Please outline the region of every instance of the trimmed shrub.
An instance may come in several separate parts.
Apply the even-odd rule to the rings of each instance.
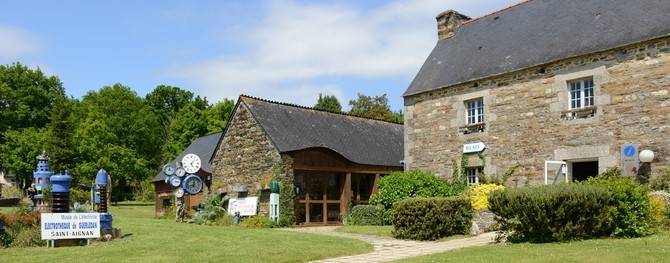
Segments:
[[[370,204],[379,204],[383,206],[385,210],[384,215],[384,220],[386,224],[391,223],[393,216],[393,204],[397,201],[412,197],[445,197],[459,195],[460,191],[446,180],[436,176],[431,172],[418,170],[414,169],[406,172],[394,172],[387,176],[383,177],[379,180],[379,187],[378,193],[371,195]]]
[[[594,186],[567,184],[557,184],[555,185],[508,189],[501,191],[493,191],[489,197],[489,210],[497,215],[503,233],[508,234],[508,242],[549,242],[591,238],[610,235],[611,231],[612,218],[609,209],[610,196],[606,189]]]
[[[358,205],[353,207],[351,211],[347,216],[347,225],[383,225],[384,209],[382,206],[374,205]]]
[[[666,207],[664,202],[660,197],[652,195],[650,195],[650,218],[653,225],[654,226],[660,226],[662,222],[666,219],[665,215]]]
[[[605,173],[608,176],[599,176],[583,182],[582,184],[599,186],[608,189],[610,196],[609,202],[611,215],[614,221],[612,236],[619,237],[639,237],[652,234],[654,229],[650,213],[651,206],[647,188],[635,182],[633,178],[621,176],[617,169],[613,169]],[[618,172],[619,176],[615,176]]]
[[[481,210],[488,209],[489,204],[488,197],[492,191],[497,190],[504,190],[505,188],[504,186],[495,184],[478,184],[471,187],[468,191],[468,195],[470,198],[472,203],[473,209],[477,210]]]
[[[469,199],[464,197],[450,197],[448,198],[411,198],[396,202],[393,208],[395,212],[393,220],[394,224],[394,228],[393,235],[397,238],[419,240],[433,240],[458,234],[468,234],[470,230],[472,220],[474,213]]]

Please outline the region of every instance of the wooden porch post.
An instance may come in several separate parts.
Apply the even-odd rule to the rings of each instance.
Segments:
[[[348,213],[348,205],[351,195],[351,173],[347,173],[344,180],[344,184],[340,203],[340,213]]]
[[[378,184],[380,176],[380,174],[375,174],[375,177],[373,182],[372,193],[374,194],[378,193]]]

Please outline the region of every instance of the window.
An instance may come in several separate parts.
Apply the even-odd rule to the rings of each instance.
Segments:
[[[466,173],[467,181],[468,185],[471,185],[478,184],[478,178],[480,173],[483,173],[483,168],[481,167],[474,167],[470,168],[466,168]]]
[[[466,124],[470,125],[472,124],[476,124],[483,123],[484,121],[484,109],[483,98],[477,98],[479,99],[470,100],[465,102],[466,114]]]
[[[586,79],[577,80],[569,81],[568,83],[570,94],[570,109],[580,109],[592,106],[594,105],[594,85],[593,78],[588,78]]]

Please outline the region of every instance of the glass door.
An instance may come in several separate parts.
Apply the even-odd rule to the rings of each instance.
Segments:
[[[342,190],[342,175],[338,174],[299,173],[295,175],[295,184],[298,191],[296,198],[295,208],[297,224],[303,225],[314,224],[335,224],[339,223],[340,206]]]

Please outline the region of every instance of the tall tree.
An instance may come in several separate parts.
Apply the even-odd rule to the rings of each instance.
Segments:
[[[235,102],[232,100],[223,98],[224,100],[216,103],[210,107],[205,111],[206,118],[208,122],[207,129],[208,133],[212,133],[219,132],[224,130],[235,106]]]
[[[386,94],[379,96],[371,97],[358,93],[358,100],[350,100],[349,103],[352,107],[350,114],[365,117],[389,121],[396,121],[396,117],[394,113],[388,105],[388,99],[386,98]]]
[[[167,145],[170,144],[171,138],[170,130],[173,122],[177,117],[178,112],[188,105],[193,103],[194,93],[181,89],[182,88],[163,85],[159,85],[151,92],[146,95],[145,99],[154,111],[160,122],[161,132],[161,145],[163,145],[159,159],[161,163],[168,162],[172,154],[169,153],[172,151],[167,149]]]
[[[6,140],[4,136],[5,132],[11,130],[16,130],[29,127],[40,129],[46,126],[49,121],[51,110],[54,104],[56,95],[65,93],[62,84],[58,78],[54,76],[45,76],[40,69],[33,70],[17,62],[9,66],[0,65],[0,144],[3,144]],[[4,164],[0,158],[0,169]]]
[[[323,96],[320,92],[319,97],[319,98],[314,108],[319,110],[323,110],[333,112],[338,112],[336,113],[342,112],[342,107],[338,99],[333,95],[329,95]]]
[[[82,121],[75,128],[74,138],[77,145],[78,163],[75,172],[78,176],[93,180],[99,169],[103,168],[110,173],[117,190],[126,191],[129,183],[141,181],[149,177],[151,170],[157,170],[160,164],[160,146],[161,142],[159,121],[149,105],[132,90],[120,84],[104,87],[97,92],[91,91],[82,98],[81,106],[77,107],[76,118]]]
[[[177,117],[173,122],[169,130],[169,141],[164,145],[163,150],[166,155],[167,153],[168,160],[172,160],[188,147],[194,140],[203,135],[207,134],[208,130],[208,122],[205,116],[205,110],[202,110],[196,107],[195,103],[192,103],[183,108],[177,115]]]
[[[47,132],[45,148],[50,157],[50,163],[53,171],[60,172],[74,168],[76,156],[72,138],[74,130],[74,123],[72,120],[72,109],[74,102],[66,97],[64,93],[60,93],[56,97],[55,103],[51,113],[50,122],[47,126]]]

